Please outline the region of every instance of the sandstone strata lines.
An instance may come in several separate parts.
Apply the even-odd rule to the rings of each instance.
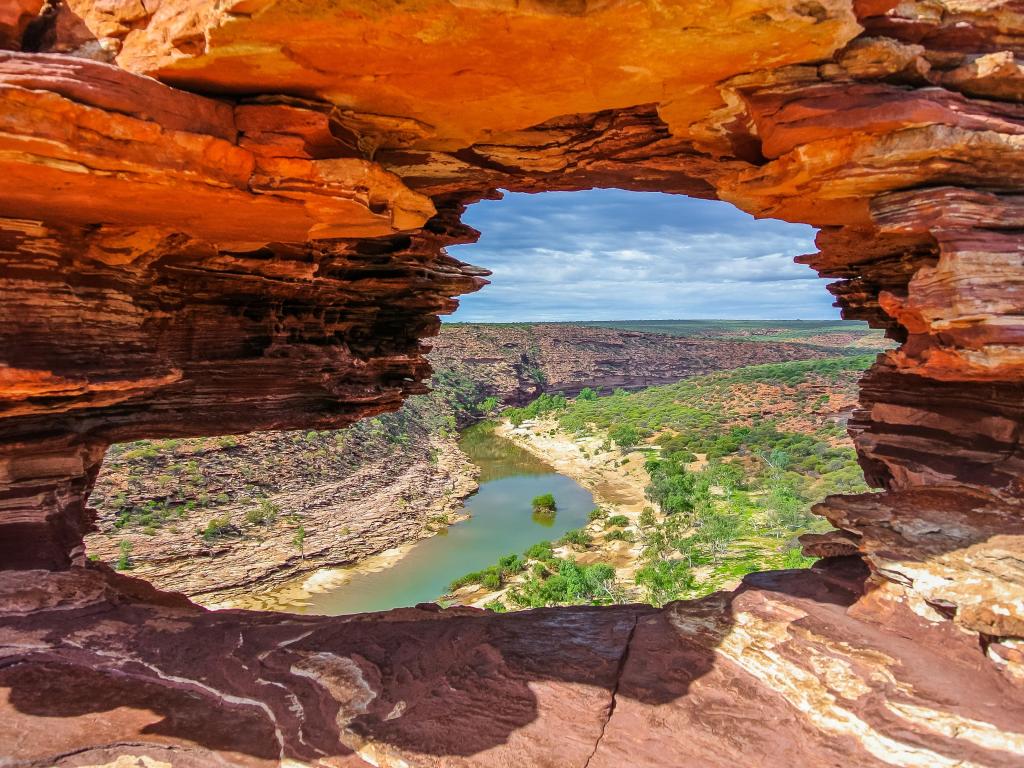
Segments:
[[[1024,543],[1020,533],[1023,315],[1018,200],[1024,178],[1020,58],[1024,53],[1024,14],[1017,0],[757,0],[735,3],[426,0],[416,3],[166,0],[150,3],[69,1],[46,6],[17,2],[0,19],[0,150],[7,186],[0,201],[0,376],[0,563],[50,595],[91,589],[113,606],[120,598],[83,564],[89,488],[108,442],[141,437],[338,426],[397,406],[428,375],[421,345],[458,294],[481,287],[483,273],[446,256],[442,247],[475,238],[458,219],[465,206],[504,189],[528,191],[612,186],[726,199],[748,212],[818,225],[820,252],[802,259],[825,277],[845,314],[885,328],[901,348],[885,354],[865,378],[860,410],[850,425],[867,475],[883,494],[828,500],[821,510],[846,533],[807,545],[859,556],[870,566],[869,592],[797,597],[799,583],[765,576],[756,589],[785,596],[745,608],[751,589],[722,599],[699,625],[643,643],[640,617],[627,664],[679,664],[649,669],[639,689],[678,674],[674,696],[629,706],[620,680],[613,714],[657,735],[657,755],[619,741],[638,764],[666,759],[669,741],[705,765],[783,740],[804,749],[766,752],[758,763],[835,764],[835,750],[866,764],[1020,764],[1019,734],[1008,716],[1020,702]],[[66,696],[73,669],[104,667],[109,657],[38,638],[69,633],[54,613],[18,619],[19,597],[10,592],[6,637],[43,649],[3,673],[28,676],[11,689],[15,712],[45,712],[24,692],[44,680]],[[261,761],[338,754],[337,706],[324,704],[295,743],[267,731],[263,715],[240,709],[238,723],[220,722],[187,759],[210,762],[212,749],[246,762],[223,735],[251,727]],[[427,746],[406,735],[406,714],[359,734],[377,762],[495,764],[508,734],[463,753],[441,737]],[[110,761],[140,739],[140,725],[91,742],[46,720],[54,748],[25,752],[25,762]],[[453,690],[479,689],[498,657],[527,661],[558,652],[539,628],[477,655]],[[554,747],[526,723],[549,722],[562,735],[559,702],[578,693],[544,678],[540,710],[515,710],[512,745]],[[171,609],[125,607],[132,626],[172,626],[185,639],[223,620],[262,627],[260,616],[170,618]],[[153,710],[184,716],[192,705],[162,683],[143,689]],[[594,753],[592,716],[562,762],[616,747],[614,726]],[[554,613],[583,638],[577,614],[608,628],[620,619],[615,611]],[[75,616],[103,653],[124,639]],[[145,749],[185,748],[181,732],[165,726]],[[708,721],[703,713],[733,708],[751,706],[750,717]],[[337,654],[340,632],[303,650]],[[271,684],[254,693],[231,667],[247,697],[278,695]],[[592,714],[610,706],[605,695],[582,707]],[[759,726],[766,710],[779,715],[769,734]],[[605,676],[608,657],[582,665]]]

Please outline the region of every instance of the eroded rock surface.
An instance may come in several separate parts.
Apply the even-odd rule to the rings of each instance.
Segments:
[[[1019,702],[1020,628],[1024,612],[1024,540],[1021,536],[1024,276],[1020,244],[1024,113],[1021,98],[1024,16],[1017,0],[759,0],[738,3],[425,0],[417,3],[166,0],[152,2],[69,0],[45,6],[18,1],[1,16],[0,145],[5,187],[0,203],[0,562],[14,588],[3,601],[11,638],[2,671],[14,685],[6,711],[31,715],[15,742],[23,763],[110,763],[138,748],[159,763],[178,747],[138,747],[148,714],[130,726],[48,717],[56,701],[92,712],[98,699],[73,695],[85,673],[140,678],[131,710],[163,712],[209,735],[180,760],[211,763],[215,749],[239,763],[339,753],[334,735],[375,706],[354,679],[355,647],[303,645],[285,677],[323,692],[301,706],[309,725],[281,730],[284,690],[239,665],[223,664],[196,686],[174,664],[208,659],[226,642],[248,647],[238,624],[268,620],[130,604],[80,574],[83,560],[82,538],[92,522],[85,502],[105,448],[111,441],[264,429],[334,427],[396,407],[429,373],[419,340],[434,333],[455,295],[481,287],[484,273],[448,257],[442,247],[476,236],[457,219],[465,206],[504,189],[527,191],[611,186],[724,199],[751,213],[818,225],[820,252],[802,259],[825,277],[847,317],[866,319],[901,343],[869,372],[852,430],[868,479],[884,494],[827,501],[822,509],[846,534],[807,545],[858,552],[872,569],[877,590],[830,603],[826,598],[736,611],[776,577],[732,597],[733,629],[716,631],[724,604],[692,626],[707,604],[649,613],[555,611],[546,629],[515,636],[518,618],[485,617],[526,664],[573,670],[588,632],[621,635],[620,623],[640,618],[625,665],[656,665],[634,685],[657,693],[672,685],[683,710],[664,711],[665,702],[618,696],[612,718],[591,716],[623,657],[602,639],[586,659],[585,690],[544,681],[533,708],[467,707],[468,733],[503,731],[491,761],[573,764],[651,755],[616,727],[673,735],[645,743],[713,765],[736,734],[734,761],[782,732],[797,746],[764,753],[760,763],[835,764],[841,751],[868,765],[1020,765]],[[422,765],[471,759],[387,698],[388,712],[356,732]],[[422,611],[400,619],[302,623],[376,653],[375,641],[352,628],[378,626],[427,638]],[[858,659],[818,658],[808,645],[772,646],[784,630],[813,645],[811,602],[824,634]],[[61,594],[93,588],[88,608],[39,611],[25,595]],[[157,663],[116,661],[162,644],[137,629],[171,635],[179,652]],[[484,642],[457,668],[491,670],[498,641]],[[642,616],[694,630],[644,640]],[[210,696],[239,720],[220,721],[199,703]],[[717,728],[712,713],[732,707],[749,716]],[[88,641],[63,644],[78,616]],[[254,637],[253,660],[278,641]],[[449,707],[467,701],[447,679]],[[740,661],[696,672],[722,654]],[[216,692],[259,701],[248,710]],[[705,706],[686,710],[703,685]]]
[[[608,394],[618,388],[633,389],[672,383],[688,377],[739,367],[801,359],[822,359],[849,351],[841,347],[779,342],[765,344],[716,339],[684,337],[589,326],[539,323],[519,326],[449,324],[434,342],[430,359],[439,370],[480,383],[480,392],[511,405],[523,405],[543,392],[575,395],[585,386]]]
[[[862,591],[866,568],[839,560],[816,571],[752,575],[738,591],[658,609],[643,606],[543,609],[505,616],[475,609],[427,607],[332,619],[234,611],[210,612],[168,599],[161,605],[140,598],[136,581],[94,569],[0,575],[0,592],[7,610],[0,622],[0,688],[7,698],[0,733],[11,765],[97,765],[122,760],[189,765],[218,761],[254,766],[278,764],[476,766],[486,765],[595,766],[733,765],[745,761],[764,766],[810,765],[1017,766],[1024,741],[1022,687],[979,654],[973,638],[936,614],[916,614],[908,601]]]

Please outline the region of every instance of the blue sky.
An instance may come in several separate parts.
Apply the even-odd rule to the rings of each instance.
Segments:
[[[758,221],[727,203],[659,194],[603,189],[569,193],[509,194],[501,201],[483,201],[470,207],[463,220],[483,233],[477,244],[449,248],[455,258],[493,270],[492,283],[476,294],[466,295],[451,321],[503,322],[549,320],[678,319],[830,319],[839,317],[823,281],[808,267],[792,263],[793,256],[814,252],[814,228],[771,220]]]

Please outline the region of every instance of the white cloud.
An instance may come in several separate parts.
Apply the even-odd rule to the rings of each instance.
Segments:
[[[807,267],[793,263],[793,256],[814,251],[813,228],[771,220],[757,221],[726,203],[618,190],[593,190],[585,192],[534,195],[510,194],[502,201],[484,201],[470,208],[464,220],[484,233],[477,244],[449,249],[455,257],[493,270],[492,284],[462,300],[462,306],[451,319],[465,321],[708,318],[781,319],[837,317],[824,283]]]

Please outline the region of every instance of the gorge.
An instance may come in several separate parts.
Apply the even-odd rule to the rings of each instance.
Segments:
[[[498,405],[526,403],[537,393],[575,393],[588,386],[607,392],[624,387],[635,390],[654,382],[674,382],[689,375],[756,363],[825,358],[853,351],[885,348],[882,339],[855,324],[819,334],[813,323],[798,323],[777,332],[802,334],[803,342],[735,335],[729,327],[709,323],[693,338],[572,324],[446,325],[429,355],[435,369],[430,395],[413,396],[398,413],[363,421],[344,431],[263,432],[216,438],[141,441],[112,447],[89,500],[97,513],[97,531],[85,538],[89,558],[115,566],[123,555],[131,564],[131,573],[163,588],[184,593],[206,605],[259,605],[249,595],[329,566],[350,565],[435,534],[463,516],[460,502],[476,488],[474,463],[459,449],[456,430],[486,416],[489,398]],[[292,540],[301,524],[304,542],[301,551]]]
[[[0,12],[0,322],[0,764],[15,766],[310,765],[788,765],[1019,766],[1024,755],[1024,504],[1024,266],[1020,249],[1024,6],[1015,0],[754,0],[738,3],[554,0],[426,0],[377,3],[275,0],[13,0]],[[739,588],[664,606],[558,607],[508,614],[432,606],[333,618],[203,609],[181,596],[89,561],[84,540],[95,524],[89,496],[108,445],[139,440],[193,439],[269,430],[328,431],[385,413],[427,390],[427,346],[458,295],[483,288],[487,274],[443,250],[477,237],[460,219],[467,206],[505,191],[575,190],[597,186],[722,199],[749,213],[818,226],[818,252],[800,259],[826,278],[844,316],[883,329],[895,343],[864,376],[850,431],[871,494],[833,494],[816,508],[839,530],[803,539],[814,568],[748,574]],[[495,360],[501,386],[532,397],[527,370]]]

